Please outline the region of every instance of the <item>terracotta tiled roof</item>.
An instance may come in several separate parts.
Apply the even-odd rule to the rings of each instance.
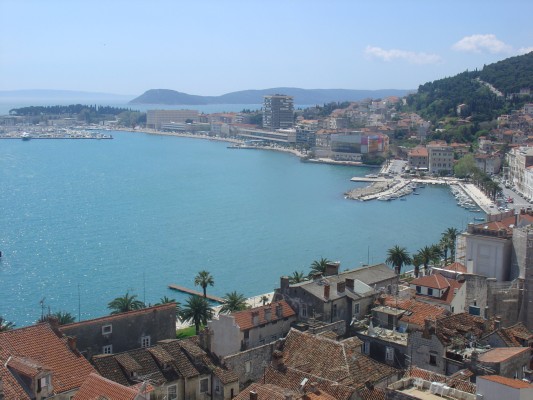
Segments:
[[[457,272],[463,273],[467,273],[467,268],[462,264],[458,262],[454,262],[454,263],[448,265],[444,267],[444,269]]]
[[[361,400],[386,400],[386,392],[383,388],[377,387],[367,388],[369,387],[363,386],[357,390],[358,396]]]
[[[50,369],[45,367],[40,363],[36,361],[26,357],[12,356],[6,362],[7,366],[10,369],[17,371],[17,373],[30,377],[34,377],[45,371],[50,371]]]
[[[150,385],[140,388],[127,387],[119,384],[94,373],[91,373],[74,396],[74,400],[93,400],[102,398],[116,400],[135,400],[136,396],[141,392],[146,393],[150,392],[154,389]]]
[[[19,388],[6,388],[13,381],[10,379],[4,380],[4,376],[12,374],[5,366],[8,356],[26,357],[52,371],[52,385],[56,394],[79,388],[83,382],[94,369],[86,359],[70,349],[64,340],[57,335],[61,335],[55,332],[47,322],[23,328],[15,329],[0,333],[0,345],[1,353],[0,368],[4,383],[4,390],[15,394],[15,398],[25,398]]]
[[[412,157],[428,157],[428,151],[426,147],[422,146],[417,146],[409,151],[408,155]]]
[[[497,232],[501,230],[505,230],[508,234],[512,235],[512,230],[511,225],[515,226],[515,216],[504,218],[500,221],[496,221],[480,223],[475,225],[475,228],[480,229],[481,227],[484,231]],[[519,225],[528,224],[533,224],[533,216],[526,214],[519,214],[518,218],[519,220]]]
[[[495,348],[488,351],[479,355],[479,361],[487,363],[498,363],[503,362],[520,354],[524,353],[528,353],[532,350],[528,347],[503,347],[501,348]]]
[[[486,320],[480,317],[471,315],[467,313],[459,313],[437,318],[436,323],[436,334],[442,344],[449,344],[454,337],[459,337],[464,338],[467,333],[473,334],[475,337],[479,338],[485,335],[485,334],[493,331],[493,320]]]
[[[507,328],[502,328],[502,332],[503,330],[508,336],[513,338],[515,340],[519,339],[523,341],[529,341],[533,340],[533,332],[532,332],[522,323],[520,322],[516,324]]]
[[[422,286],[435,289],[443,289],[449,287],[450,285],[445,277],[440,274],[429,275],[423,276],[419,278],[414,279],[411,281],[411,285]]]
[[[384,297],[385,305],[391,307],[406,310],[406,312],[400,317],[400,321],[412,325],[420,327],[424,326],[424,321],[427,319],[434,319],[447,313],[444,308],[413,299],[398,299],[391,295]]]
[[[498,375],[487,375],[485,376],[480,376],[476,379],[482,379],[502,384],[503,385],[518,389],[529,388],[533,388],[533,385],[527,382],[521,380],[513,379],[505,377]]]
[[[237,374],[231,370],[226,369],[219,367],[215,367],[213,371],[213,372],[220,380],[223,384],[227,384],[229,383],[238,381],[239,378]]]
[[[281,300],[267,305],[229,314],[235,318],[235,323],[239,326],[241,331],[247,330],[252,328],[255,326],[273,322],[296,315],[295,312],[285,300]],[[253,319],[253,314],[258,312],[258,323],[254,326]],[[270,310],[270,320],[265,319],[265,310]],[[281,315],[277,316],[276,310],[278,305],[281,306]]]
[[[30,396],[28,395],[20,384],[10,371],[5,367],[5,363],[9,358],[9,353],[5,351],[0,346],[0,379],[3,385],[4,397],[7,399],[30,400]]]
[[[249,386],[240,392],[237,396],[232,399],[237,400],[250,400],[250,392],[256,392],[258,400],[286,400],[286,394],[292,394],[296,400],[297,392],[293,391],[289,391],[274,384],[268,384],[254,383]]]
[[[315,376],[319,376],[327,380],[337,382],[351,387],[356,388],[368,381],[378,382],[399,372],[395,369],[384,364],[379,363],[360,353],[360,346],[354,347],[352,343],[344,343],[292,329],[286,338],[283,350],[283,360],[285,365]]]

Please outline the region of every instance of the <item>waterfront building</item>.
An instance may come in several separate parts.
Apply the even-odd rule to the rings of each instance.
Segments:
[[[429,166],[428,159],[428,151],[426,147],[422,146],[418,146],[408,151],[408,165],[410,170],[423,171],[427,171]]]
[[[501,159],[499,155],[495,154],[476,154],[474,157],[477,168],[481,171],[485,173],[490,175],[497,174],[500,172],[501,163]]]
[[[453,162],[454,158],[453,149],[447,145],[445,141],[433,141],[426,145],[428,153],[428,169],[430,174],[440,175],[443,174],[449,174],[453,173]]]
[[[317,136],[317,147],[315,152],[318,157],[330,158],[334,160],[345,161],[361,161],[363,155],[381,155],[387,153],[389,148],[389,140],[388,136],[380,133],[368,133],[360,131],[354,131],[342,133],[330,133],[326,131],[320,134],[320,140]]]
[[[287,302],[283,300],[266,305],[228,314],[220,314],[212,320],[208,322],[208,330],[211,352],[219,357],[222,357],[244,351],[257,346],[261,346],[286,336],[290,329],[292,323],[296,321],[297,317],[294,311]]]
[[[236,134],[239,138],[249,141],[264,143],[268,143],[282,146],[293,145],[297,144],[297,133],[295,129],[285,129],[269,130],[245,127],[238,127]]]
[[[520,147],[511,149],[507,154],[506,157],[509,167],[508,171],[510,183],[521,193],[526,194],[533,194],[533,187],[529,186],[531,180],[529,167],[533,166],[533,147],[528,147],[522,146]]]
[[[146,127],[150,129],[161,129],[162,124],[175,123],[195,122],[199,120],[199,114],[198,110],[147,110],[147,118]]]
[[[263,111],[263,128],[268,129],[284,129],[293,127],[294,119],[294,112],[293,97],[279,94],[271,95],[264,96]]]
[[[176,303],[169,303],[160,305],[79,322],[61,326],[60,331],[67,336],[76,338],[78,350],[88,359],[100,354],[109,354],[147,347],[161,340],[175,338],[176,324]]]

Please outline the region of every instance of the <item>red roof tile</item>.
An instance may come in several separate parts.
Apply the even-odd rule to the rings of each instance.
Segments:
[[[74,396],[74,400],[93,400],[103,398],[115,400],[134,400],[139,393],[146,393],[150,392],[154,389],[151,385],[135,387],[127,387],[107,379],[95,373],[91,373]]]
[[[407,311],[400,317],[400,321],[409,324],[423,327],[425,319],[433,319],[438,317],[447,313],[444,308],[413,299],[398,299],[393,296],[386,296],[384,299],[384,305],[395,308],[401,309]]]
[[[488,363],[498,363],[503,362],[518,355],[526,352],[528,353],[532,350],[528,347],[502,347],[500,348],[495,348],[488,351],[479,355],[478,361]]]
[[[499,383],[503,385],[518,389],[527,388],[533,388],[533,385],[527,382],[525,382],[521,380],[513,379],[505,377],[498,375],[487,375],[485,376],[480,376],[476,379],[483,379],[494,382]]]
[[[284,299],[267,305],[229,314],[235,318],[235,323],[239,326],[241,331],[247,330],[255,326],[268,323],[296,315],[295,311],[290,306]],[[258,323],[254,325],[252,317],[252,313],[258,313]],[[270,320],[265,320],[265,310],[270,310]],[[276,310],[278,305],[281,306],[281,316],[277,316]]]
[[[79,388],[90,373],[96,372],[89,362],[77,352],[71,351],[64,339],[59,337],[47,322],[23,328],[15,329],[0,333],[0,349],[4,350],[0,354],[0,370],[3,378],[11,372],[5,367],[6,357],[13,356],[25,357],[47,368],[52,371],[52,382],[54,393],[61,393]],[[25,398],[21,393],[19,388],[7,388],[10,393],[16,393],[15,398]],[[8,386],[4,380],[4,390]]]

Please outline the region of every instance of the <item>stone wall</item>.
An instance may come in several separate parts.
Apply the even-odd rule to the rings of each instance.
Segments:
[[[241,390],[252,382],[259,381],[262,379],[266,368],[270,363],[273,351],[283,342],[280,340],[268,344],[222,358],[222,364],[235,372],[238,376]]]
[[[501,322],[501,326],[506,327],[510,326],[518,322],[521,302],[521,285],[519,281],[511,282],[497,282],[493,279],[489,278],[487,281],[487,300],[488,314],[485,318],[497,317]]]
[[[408,338],[407,354],[411,359],[411,365],[416,366],[420,368],[439,373],[444,375],[446,371],[446,365],[444,357],[444,347],[434,334],[426,334],[422,331],[413,331]],[[430,355],[435,355],[435,365],[430,364]]]

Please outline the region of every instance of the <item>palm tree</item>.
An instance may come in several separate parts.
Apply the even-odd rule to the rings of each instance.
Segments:
[[[303,282],[306,278],[303,271],[297,271],[295,270],[289,278],[289,283],[292,284]]]
[[[6,320],[1,316],[0,317],[0,332],[2,332],[10,330],[14,328],[15,326],[15,324],[11,322]]]
[[[72,323],[74,323],[76,319],[75,318],[71,313],[62,311],[58,311],[58,312],[51,314],[50,313],[43,316],[37,321],[40,322],[44,322],[52,320],[54,320],[60,325],[64,325]]]
[[[144,303],[137,299],[137,295],[129,295],[129,292],[125,292],[127,293],[122,297],[118,297],[108,303],[108,309],[112,310],[111,314],[116,314],[133,310],[136,310],[144,308]]]
[[[442,254],[444,257],[444,263],[445,267],[448,263],[448,259],[447,256],[449,248],[449,238],[444,234],[442,234],[439,244],[440,248],[441,248]]]
[[[234,290],[233,292],[227,293],[223,298],[225,302],[223,304],[220,310],[221,313],[229,313],[237,311],[241,311],[248,308],[247,302],[246,304],[246,299],[243,294],[238,293]]]
[[[207,286],[213,286],[214,284],[214,279],[212,275],[207,271],[205,270],[201,270],[197,275],[194,280],[194,284],[197,286],[201,286],[203,290],[203,297],[206,298],[206,290]]]
[[[179,316],[180,310],[180,305],[182,305],[173,298],[170,298],[165,295],[165,296],[162,297],[159,302],[154,305],[159,305],[172,303],[176,303],[176,315]]]
[[[420,265],[424,264],[423,263],[419,254],[415,254],[412,258],[412,264],[414,267],[414,273],[416,278],[418,278],[420,271]]]
[[[430,247],[432,251],[432,256],[431,261],[433,264],[435,266],[440,264],[442,255],[442,251],[441,247],[437,244],[435,244],[431,246]]]
[[[432,247],[428,246],[424,246],[423,248],[419,250],[417,254],[424,267],[424,271],[426,276],[428,274],[429,264],[433,259],[434,255],[434,253]]]
[[[388,256],[385,262],[390,265],[394,266],[396,274],[399,275],[401,271],[402,266],[411,264],[412,260],[408,252],[405,247],[401,247],[397,245],[387,251]]]
[[[320,258],[322,259],[313,261],[311,265],[311,271],[309,275],[311,276],[316,274],[320,274],[324,275],[326,271],[326,268],[327,264],[331,262],[331,261],[326,258],[322,257]]]
[[[267,295],[263,295],[260,300],[261,300],[263,306],[266,305],[269,300],[269,297]]]
[[[207,324],[207,321],[213,317],[213,311],[208,302],[206,298],[201,297],[193,295],[187,299],[185,306],[182,309],[180,313],[180,319],[184,322],[189,321],[193,323],[195,327],[196,331],[196,335],[198,335],[200,331],[200,326]]]
[[[448,238],[450,251],[450,258],[452,263],[455,262],[455,256],[456,244],[457,236],[459,235],[459,231],[455,228],[451,227],[452,228],[447,228],[445,232],[442,234],[444,235]]]

